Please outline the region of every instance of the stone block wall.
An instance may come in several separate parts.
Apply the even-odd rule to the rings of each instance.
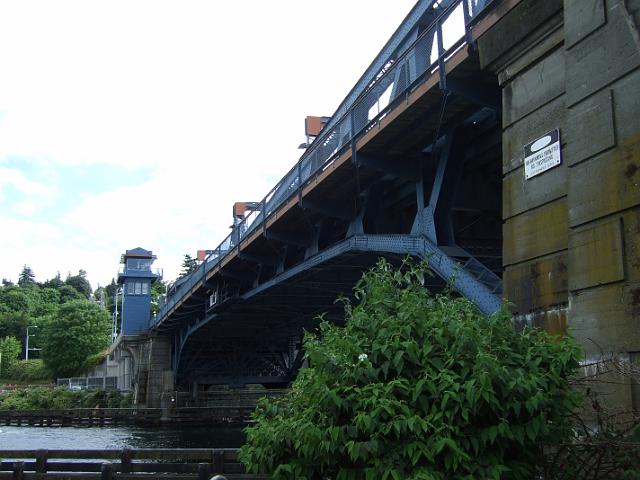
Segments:
[[[640,36],[638,28],[640,17],[640,0],[521,0],[493,27],[478,39],[481,67],[496,73],[503,91],[503,239],[504,295],[512,304],[512,311],[521,322],[541,327],[553,332],[563,332],[568,328],[585,348],[585,362],[613,353],[632,362],[640,357]],[[528,180],[524,176],[524,145],[557,128],[561,130],[562,164]],[[640,409],[634,390],[630,385],[617,390],[613,402],[627,408]]]

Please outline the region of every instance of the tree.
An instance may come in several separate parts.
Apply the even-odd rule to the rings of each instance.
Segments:
[[[59,303],[63,304],[71,301],[83,299],[85,298],[82,293],[75,288],[70,285],[65,285],[61,286],[58,290],[59,296]]]
[[[345,301],[346,327],[322,323],[318,334],[306,334],[304,345],[310,367],[301,370],[288,395],[278,400],[262,400],[254,414],[255,426],[250,427],[241,457],[250,472],[267,472],[277,479],[453,479],[488,478],[530,479],[541,452],[541,443],[566,440],[570,434],[568,417],[579,402],[567,382],[578,366],[579,347],[569,338],[554,338],[535,330],[514,331],[509,314],[504,311],[490,317],[483,316],[468,300],[444,295],[431,295],[424,286],[425,267],[406,264],[398,271],[383,260],[376,268],[366,274],[354,289],[356,304]]]
[[[99,286],[98,286],[93,293],[93,299],[102,306],[102,307],[106,309],[107,300],[106,297],[106,291],[105,287]]]
[[[23,338],[25,334],[27,326],[29,326],[31,322],[28,314],[23,312],[15,312],[11,311],[11,312],[0,313],[0,338],[11,337]]]
[[[43,332],[43,343],[42,358],[55,377],[64,377],[76,375],[83,373],[91,366],[87,363],[91,356],[98,353],[109,345],[111,326],[109,316],[100,306],[85,300],[76,300],[61,305],[55,318],[46,325]]]
[[[160,307],[160,300],[165,293],[166,295],[167,285],[161,280],[156,280],[151,286],[151,316],[153,317],[157,314]]]
[[[29,285],[35,285],[35,275],[30,267],[25,264],[19,276],[18,285],[22,287]]]
[[[19,361],[19,357],[22,350],[22,344],[18,339],[12,336],[5,336],[0,342],[0,376],[6,376],[6,374],[12,365]]]
[[[71,286],[84,296],[84,298],[89,299],[91,296],[92,288],[89,282],[86,278],[86,272],[81,269],[78,275],[73,276],[69,275],[66,279],[64,284]]]
[[[197,263],[197,259],[193,258],[188,254],[184,254],[184,259],[182,265],[182,270],[180,276],[183,277],[190,274],[196,270],[198,265]]]
[[[45,281],[42,285],[43,287],[57,289],[61,287],[64,283],[61,278],[60,272],[58,271],[55,277],[51,279]]]
[[[14,284],[8,279],[3,277],[2,280],[2,286],[4,287],[9,286],[13,286]]]

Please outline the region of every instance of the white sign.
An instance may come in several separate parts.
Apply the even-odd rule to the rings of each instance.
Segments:
[[[527,180],[548,170],[556,166],[561,164],[561,152],[560,133],[559,129],[549,132],[542,137],[524,146],[524,155],[525,177]]]

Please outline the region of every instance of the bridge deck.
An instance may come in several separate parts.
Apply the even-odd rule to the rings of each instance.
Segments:
[[[449,283],[486,313],[493,313],[501,306],[502,242],[501,98],[496,76],[481,70],[474,41],[517,4],[518,0],[495,1],[474,20],[464,15],[464,6],[484,4],[483,0],[452,0],[446,3],[421,0],[399,29],[404,37],[390,41],[398,51],[386,47],[367,72],[295,166],[279,182],[201,266],[173,291],[152,325],[152,330],[172,336],[172,366],[178,383],[226,384],[238,386],[254,383],[285,385],[300,367],[302,331],[317,328],[319,314],[336,323],[343,318],[342,306],[334,301],[339,295],[350,295],[356,282],[381,256],[398,265],[406,255],[427,259],[435,275],[428,287],[439,290]],[[462,22],[457,40],[447,39],[442,32],[452,22]]]
[[[264,233],[269,232],[301,232],[310,224],[310,214],[301,206],[306,202],[321,202],[326,205],[340,205],[347,215],[352,215],[354,192],[359,189],[363,190],[385,175],[376,168],[368,168],[357,161],[361,157],[383,152],[387,161],[401,165],[420,153],[422,146],[431,142],[437,130],[444,129],[466,115],[476,107],[476,103],[459,96],[450,99],[441,118],[439,114],[444,94],[440,85],[441,77],[437,65],[433,65],[413,85],[391,103],[384,112],[371,122],[356,140],[355,145],[345,144],[329,162],[311,174],[301,187],[291,192],[290,196],[265,218],[260,219],[260,225],[230,248],[213,268],[204,268],[197,272],[189,289],[181,293],[173,304],[157,318],[157,324],[164,322],[176,312],[208,282],[226,270],[238,273],[250,273],[256,266],[240,258],[242,253],[260,257],[271,255],[278,246],[278,242]],[[467,44],[460,40],[445,56],[444,63],[447,78],[465,82],[479,83],[479,68],[476,56]],[[470,31],[473,40],[501,18],[494,11],[479,20]],[[500,4],[502,10],[512,8],[514,1]],[[487,86],[491,86],[491,79],[486,79]],[[354,149],[356,153],[355,162],[353,156]]]

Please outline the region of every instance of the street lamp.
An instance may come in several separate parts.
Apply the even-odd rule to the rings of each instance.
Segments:
[[[118,296],[122,296],[122,300],[121,311],[122,309],[121,317],[124,310],[124,301],[123,288],[117,288],[114,294],[114,301],[115,307],[112,318],[112,343],[114,343],[118,335],[117,329],[118,307]]]
[[[39,350],[41,350],[37,348],[33,348],[31,349],[29,347],[29,337],[32,336],[36,336],[34,335],[29,335],[29,328],[38,328],[38,326],[37,325],[33,325],[31,326],[27,326],[26,332],[25,349],[25,360],[29,360],[29,350]]]

